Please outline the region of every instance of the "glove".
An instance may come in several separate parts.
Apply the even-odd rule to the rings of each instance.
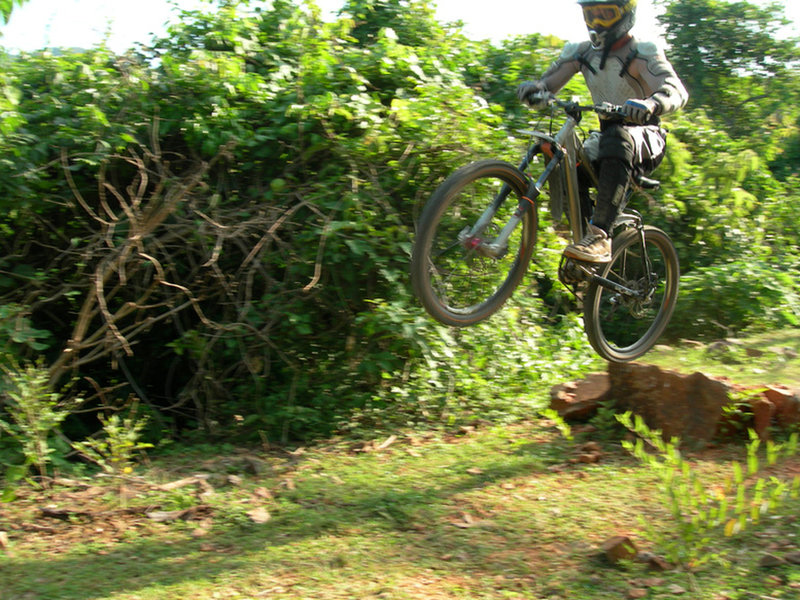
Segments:
[[[518,86],[517,92],[520,102],[527,104],[535,109],[539,109],[544,108],[547,104],[549,99],[541,96],[546,94],[547,90],[543,83],[539,81],[527,81]]]
[[[648,123],[660,110],[660,106],[657,101],[650,99],[630,99],[621,107],[621,111],[626,120],[632,123],[640,125]]]

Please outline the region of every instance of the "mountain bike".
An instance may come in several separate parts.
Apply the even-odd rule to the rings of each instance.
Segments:
[[[520,284],[534,252],[541,198],[549,196],[550,211],[555,222],[565,213],[569,223],[572,240],[579,241],[585,232],[592,209],[590,199],[579,190],[579,176],[597,188],[597,176],[576,131],[584,113],[592,111],[607,119],[622,119],[620,107],[608,104],[584,106],[572,101],[562,101],[550,95],[546,101],[564,111],[565,121],[555,136],[539,131],[524,131],[531,141],[518,167],[499,159],[480,160],[456,170],[435,191],[420,215],[412,253],[411,274],[415,294],[429,314],[444,325],[460,327],[476,324],[497,312]],[[674,309],[679,285],[678,255],[668,235],[658,228],[646,225],[638,212],[626,208],[632,194],[659,188],[659,181],[640,176],[633,178],[619,216],[613,224],[612,260],[606,264],[591,264],[562,257],[557,276],[582,301],[585,331],[593,348],[606,360],[622,363],[639,357],[651,349],[666,328]]]

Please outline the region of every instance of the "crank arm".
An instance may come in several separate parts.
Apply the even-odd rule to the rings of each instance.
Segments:
[[[591,272],[590,277],[590,281],[604,288],[618,293],[624,296],[638,299],[643,297],[641,293],[621,285],[615,282],[595,274]]]

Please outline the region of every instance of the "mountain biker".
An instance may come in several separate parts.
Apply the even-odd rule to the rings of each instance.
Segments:
[[[582,73],[595,103],[607,102],[622,106],[625,122],[600,119],[600,137],[590,138],[583,147],[598,169],[599,179],[596,207],[583,239],[566,247],[564,256],[593,264],[611,261],[610,229],[618,214],[632,175],[647,175],[655,169],[664,157],[667,133],[659,126],[661,116],[677,111],[687,103],[688,93],[670,63],[654,43],[639,41],[629,33],[634,24],[637,0],[578,0],[588,29],[590,41],[581,43],[568,43],[559,57],[539,80],[524,82],[518,86],[518,98],[537,109],[545,103],[542,93],[557,93],[578,71]]]

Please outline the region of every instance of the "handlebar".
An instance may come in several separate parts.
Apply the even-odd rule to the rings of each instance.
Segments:
[[[543,106],[555,105],[563,109],[568,115],[573,116],[579,119],[582,112],[594,112],[604,118],[614,120],[625,120],[626,115],[622,110],[621,106],[606,102],[595,105],[581,105],[577,102],[560,100],[553,94],[549,92],[538,92],[529,95],[525,100],[531,105],[536,106],[538,105]]]

